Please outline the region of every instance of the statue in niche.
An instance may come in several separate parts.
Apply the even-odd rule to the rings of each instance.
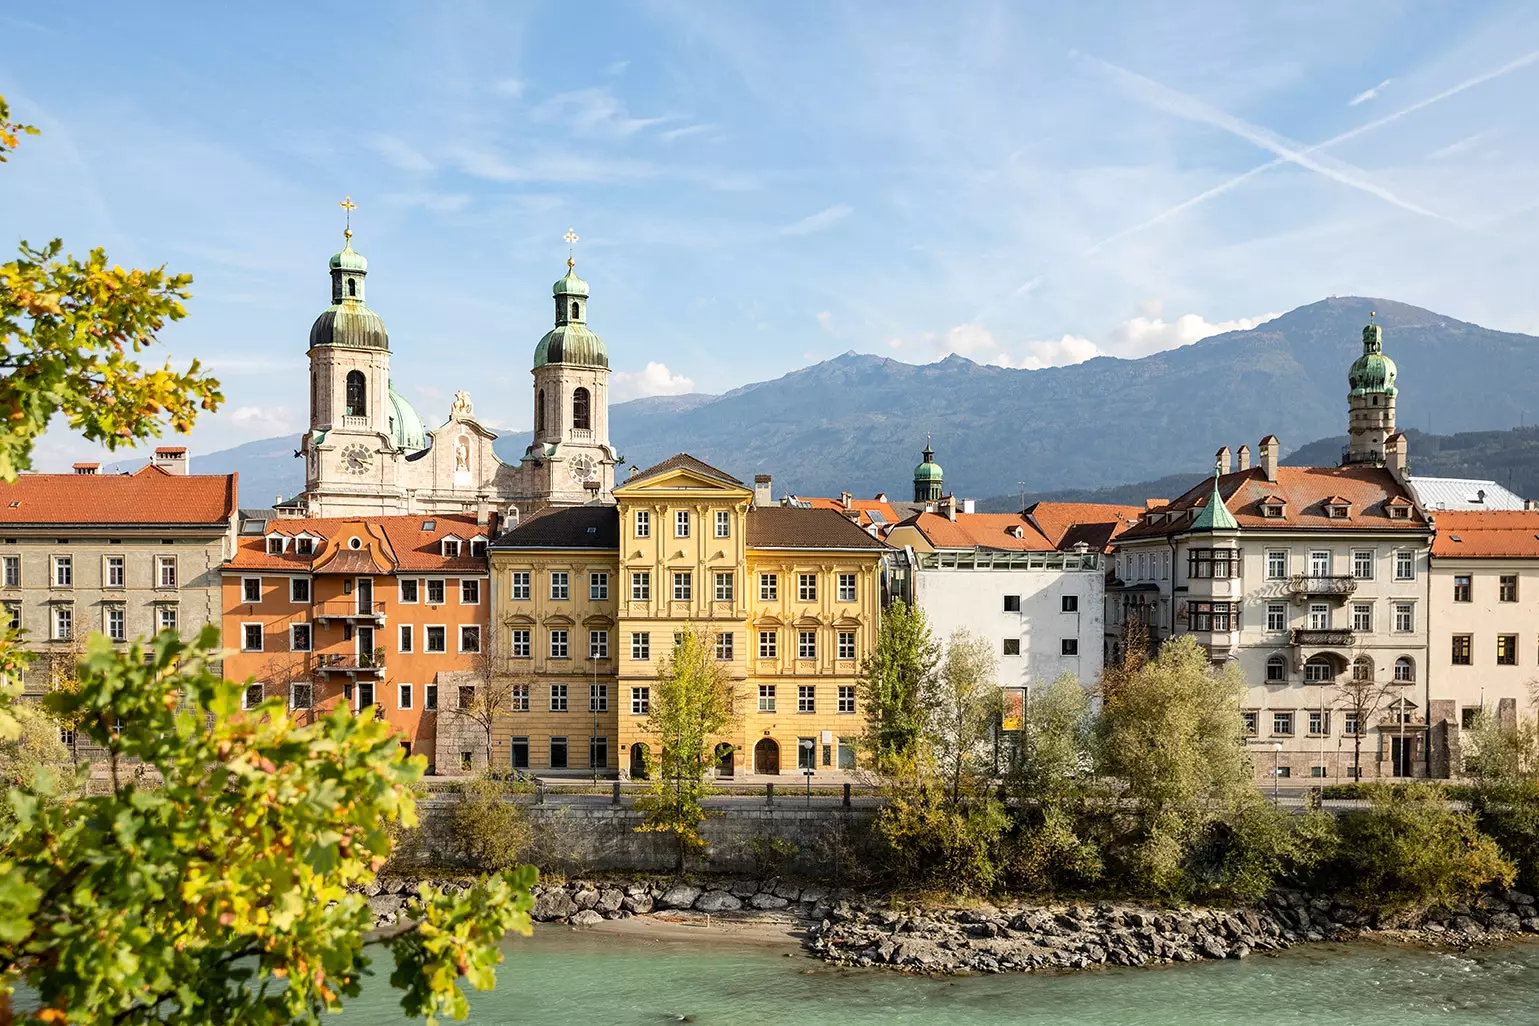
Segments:
[[[469,447],[466,439],[462,437],[455,442],[455,472],[468,472],[470,468],[470,458]]]

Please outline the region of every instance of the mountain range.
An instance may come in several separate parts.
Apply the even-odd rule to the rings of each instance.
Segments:
[[[1346,370],[1361,351],[1361,331],[1373,311],[1384,330],[1384,350],[1398,365],[1400,426],[1451,433],[1487,432],[1534,419],[1532,382],[1539,379],[1539,337],[1489,329],[1384,298],[1338,297],[1303,306],[1249,330],[1230,332],[1138,359],[1099,357],[1074,366],[1029,370],[982,365],[955,355],[927,366],[853,353],[722,394],[651,397],[613,405],[610,412],[610,436],[628,464],[645,466],[683,450],[740,477],[771,472],[777,493],[910,495],[912,469],[929,435],[951,492],[1019,501],[1018,481],[1033,495],[1064,494],[1065,489],[1102,489],[1135,480],[1153,488],[1161,475],[1205,472],[1215,450],[1277,434],[1288,454],[1308,440],[1320,439],[1320,462],[1335,464],[1340,448],[1331,438],[1346,425]],[[297,438],[261,440],[192,459],[194,472],[241,471],[242,502],[259,506],[302,489],[302,465],[292,457]],[[1410,444],[1413,462],[1442,454],[1479,476],[1503,478],[1493,461],[1511,455],[1503,445],[1441,441]],[[504,459],[516,459],[530,442],[528,433],[499,437],[495,448]],[[1180,494],[1173,485],[1146,495]],[[1539,468],[1539,439],[1531,458]]]

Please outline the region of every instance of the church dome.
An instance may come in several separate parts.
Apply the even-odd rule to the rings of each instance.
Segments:
[[[934,461],[934,452],[928,443],[922,453],[923,461],[914,468],[914,483],[927,482],[939,482],[943,480],[943,472],[941,466]]]
[[[389,349],[388,334],[381,318],[360,301],[345,301],[326,308],[313,324],[309,340],[310,347],[330,345],[360,348]]]
[[[1395,362],[1382,353],[1382,330],[1379,325],[1371,323],[1363,329],[1363,340],[1364,352],[1352,365],[1349,371],[1350,398],[1377,394],[1394,397],[1397,393],[1396,382],[1397,372]]]
[[[553,295],[560,297],[569,295],[584,297],[589,296],[589,287],[587,282],[575,275],[575,271],[570,264],[567,274],[553,284]]]
[[[332,270],[347,270],[363,272],[367,273],[367,259],[352,248],[350,238],[346,240],[344,249],[330,257],[329,266]]]
[[[607,347],[600,337],[582,324],[569,323],[552,328],[537,344],[533,366],[537,368],[552,364],[561,364],[608,369]]]
[[[399,450],[416,451],[426,447],[427,441],[425,426],[419,415],[408,401],[394,390],[392,381],[387,386],[390,407],[389,422],[389,431],[392,444]]]

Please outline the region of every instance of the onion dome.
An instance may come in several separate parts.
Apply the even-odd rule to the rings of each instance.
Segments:
[[[537,343],[533,364],[534,369],[555,364],[608,369],[607,348],[601,338],[586,326],[586,317],[589,288],[587,283],[575,275],[573,261],[569,260],[567,274],[553,285],[556,314],[555,327]]]
[[[351,247],[351,230],[344,233],[345,243],[343,249],[330,258],[329,267],[332,284],[332,305],[322,312],[312,326],[309,341],[310,347],[333,345],[354,348],[389,349],[388,334],[381,318],[364,303],[364,282],[367,272],[367,260]]]
[[[914,483],[925,482],[939,482],[943,480],[943,471],[940,465],[934,461],[934,452],[928,441],[926,447],[922,452],[922,462],[914,468]]]
[[[1396,382],[1397,372],[1395,362],[1382,353],[1382,329],[1378,324],[1371,322],[1362,331],[1364,353],[1352,365],[1349,371],[1350,398],[1378,394],[1392,397],[1397,394]]]
[[[392,445],[399,450],[415,451],[427,447],[427,440],[425,426],[419,415],[408,401],[394,390],[392,381],[387,384],[387,396],[390,409],[388,426]]]

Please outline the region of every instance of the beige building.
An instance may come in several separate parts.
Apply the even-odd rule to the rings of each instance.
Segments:
[[[835,510],[755,505],[752,487],[685,454],[633,475],[613,490],[617,505],[549,509],[497,538],[490,548],[496,661],[519,684],[506,722],[497,726],[495,750],[513,766],[554,773],[639,775],[645,764],[645,724],[658,667],[681,630],[703,631],[735,683],[741,715],[733,734],[722,738],[717,777],[741,780],[793,775],[810,768],[818,777],[839,779],[855,762],[855,739],[863,729],[857,686],[860,662],[875,644],[880,606],[880,562],[888,547]]]

